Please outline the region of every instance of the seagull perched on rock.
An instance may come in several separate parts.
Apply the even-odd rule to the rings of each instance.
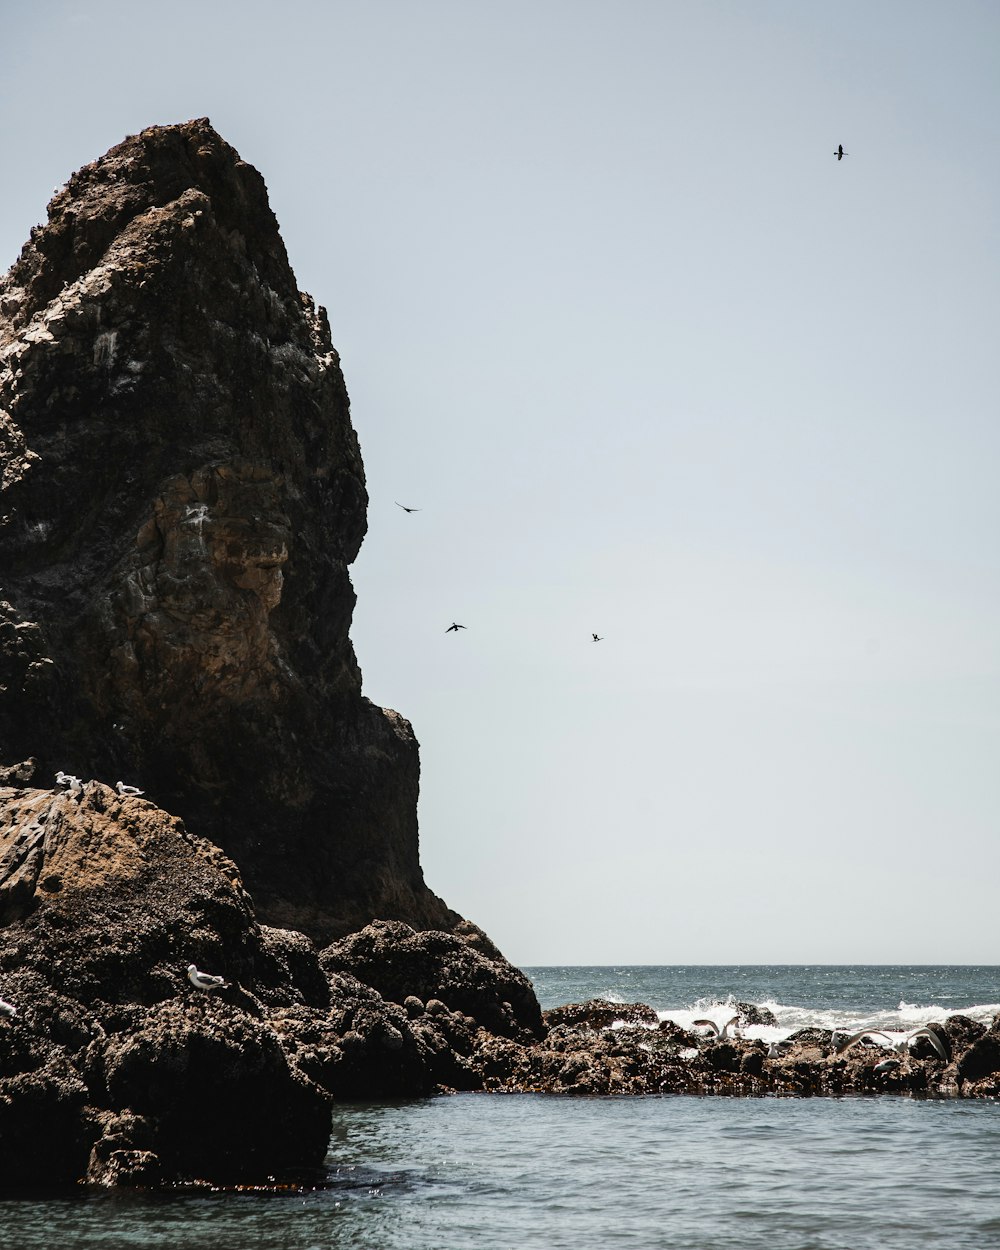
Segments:
[[[16,1016],[18,1014],[15,1006],[4,999],[0,998],[0,1017],[9,1018]]]
[[[216,989],[226,988],[228,984],[223,977],[206,973],[199,971],[194,963],[188,965],[187,972],[188,978],[192,985],[199,990],[208,991]]]
[[[82,783],[80,778],[66,773],[60,770],[56,774],[56,781],[58,785],[66,787],[74,791],[77,791],[82,788]]]
[[[134,786],[126,785],[123,781],[119,780],[116,784],[116,789],[121,796],[140,796],[144,794],[144,791]]]
[[[399,501],[394,501],[396,505],[402,508],[405,512],[410,513],[421,510],[423,509],[413,507],[409,507],[398,502]]]
[[[693,1021],[693,1027],[706,1027],[712,1030],[709,1036],[721,1040],[728,1040],[729,1036],[728,1030],[732,1026],[738,1026],[739,1016],[733,1016],[720,1028],[714,1021],[707,1019],[700,1019]],[[738,1030],[734,1030],[734,1035],[738,1037]]]
[[[446,632],[456,631],[460,629],[466,629],[467,627],[453,622],[451,626],[446,629]]]
[[[842,144],[839,144],[837,149],[833,153],[837,158],[839,162],[844,156],[849,154],[843,148]]]

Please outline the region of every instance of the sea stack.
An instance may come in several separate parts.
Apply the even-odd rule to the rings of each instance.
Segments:
[[[204,119],[143,130],[75,174],[57,194],[0,289],[0,764],[9,783],[49,786],[58,769],[105,781],[126,775],[156,803],[233,856],[262,920],[327,943],[377,918],[450,931],[460,920],[424,883],[417,849],[418,746],[407,720],[364,699],[349,630],[355,599],[348,572],[366,531],[366,482],[343,377],[324,309],[298,290],[262,178]]]

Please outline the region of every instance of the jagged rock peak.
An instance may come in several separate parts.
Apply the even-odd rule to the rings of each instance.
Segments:
[[[207,196],[220,229],[241,234],[248,257],[269,287],[286,299],[297,300],[296,286],[262,176],[217,134],[206,117],[179,125],[150,127],[116,145],[106,155],[75,173],[55,194],[48,207],[48,226],[35,228],[8,280],[25,291],[20,320],[15,309],[14,324],[18,329],[28,311],[58,294],[62,285],[72,283],[98,264],[112,243],[131,221],[152,209],[162,209],[193,190]]]
[[[34,784],[48,784],[56,769],[109,781],[124,777],[234,856],[265,920],[328,940],[379,917],[444,928],[458,919],[424,886],[416,844],[417,746],[408,722],[365,701],[349,632],[355,597],[347,571],[365,534],[367,494],[348,398],[325,312],[297,288],[260,174],[201,120],[142,131],[75,175],[50,203],[48,225],[37,228],[0,288],[0,767],[34,758]]]

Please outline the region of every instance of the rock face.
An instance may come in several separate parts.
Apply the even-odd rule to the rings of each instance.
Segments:
[[[459,919],[425,885],[419,863],[416,818],[418,747],[407,721],[366,701],[348,632],[355,599],[347,572],[365,533],[367,495],[345,387],[324,310],[298,291],[261,178],[203,119],[132,136],[68,180],[0,287],[0,766],[9,782],[51,785],[55,771],[136,784],[237,860],[263,920],[328,942],[378,917],[449,930]]]

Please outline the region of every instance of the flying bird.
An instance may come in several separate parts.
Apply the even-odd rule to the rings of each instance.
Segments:
[[[833,154],[837,157],[838,161],[842,160],[843,156],[850,154],[843,149],[843,147],[841,143]]]
[[[460,629],[466,629],[467,627],[453,622],[451,626],[446,629],[446,632],[456,631]]]
[[[417,511],[422,510],[422,509],[411,507],[398,503],[398,501],[394,501],[396,505],[402,508],[405,512],[410,513]]]
[[[854,1034],[841,1043],[836,1045],[835,1054],[841,1054],[864,1037],[883,1037],[896,1052],[904,1054],[908,1052],[913,1041],[925,1036],[939,1056],[947,1063],[948,1057],[940,1038],[931,1030],[925,1027],[920,1027],[899,1040],[895,1040],[888,1034],[881,1030],[863,1030]]]
[[[134,786],[127,785],[120,780],[116,784],[116,789],[121,796],[140,796],[144,794],[144,791]]]
[[[187,971],[188,979],[195,988],[200,990],[209,991],[216,989],[227,988],[227,983],[223,977],[200,972],[194,963],[188,965]]]
[[[599,636],[595,633],[593,633],[592,636],[594,642],[598,642],[604,639],[602,636]]]
[[[720,1030],[719,1026],[713,1021],[708,1019],[699,1019],[693,1021],[693,1027],[707,1027],[712,1031],[708,1036],[717,1038],[720,1040],[727,1040],[729,1036],[728,1029],[732,1026],[738,1026],[739,1016],[734,1016],[727,1021]],[[734,1035],[738,1037],[738,1029],[734,1029]]]

